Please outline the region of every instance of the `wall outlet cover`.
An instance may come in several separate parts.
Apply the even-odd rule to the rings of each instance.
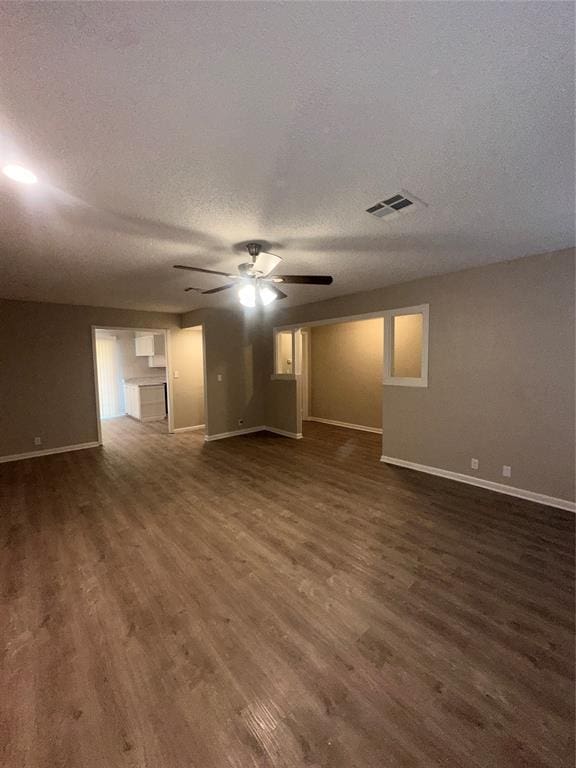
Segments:
[[[37,447],[38,446],[42,444],[42,440],[41,437],[35,437],[34,439],[34,443]]]
[[[470,463],[471,469],[475,469],[475,470],[479,469],[479,460],[475,458],[472,458]]]
[[[511,477],[511,466],[505,465],[503,465],[502,470],[502,476],[505,477]]]

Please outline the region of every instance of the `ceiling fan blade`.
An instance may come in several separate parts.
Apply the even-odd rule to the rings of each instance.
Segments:
[[[235,284],[229,284],[215,288],[203,291],[201,293],[205,295],[206,294],[212,294],[216,293],[235,287]]]
[[[275,275],[272,279],[275,281],[288,284],[306,284],[329,285],[334,281],[332,276],[294,275]]]
[[[282,260],[281,258],[271,253],[265,252],[260,252],[256,258],[253,265],[253,269],[264,277],[271,273],[278,265]]]
[[[188,266],[182,265],[172,265],[176,268],[179,269],[192,271],[229,277],[228,273],[207,269]]]
[[[272,283],[268,283],[267,287],[268,287],[276,294],[276,298],[278,299],[282,299],[287,298],[287,294],[280,290],[277,286]]]

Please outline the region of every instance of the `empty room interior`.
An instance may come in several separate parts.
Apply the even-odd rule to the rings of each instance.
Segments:
[[[575,5],[570,2],[315,2],[0,2],[0,764],[15,768],[575,768]]]

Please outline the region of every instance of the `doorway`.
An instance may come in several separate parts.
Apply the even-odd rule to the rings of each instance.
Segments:
[[[314,421],[369,432],[382,433],[382,398],[384,321],[382,317],[372,318],[322,324],[301,329],[301,350],[301,379],[299,389],[299,406],[303,422]]]
[[[172,413],[168,371],[168,344],[167,333],[164,329],[106,328],[93,328],[93,342],[99,441],[104,443],[112,441],[127,430],[144,437],[149,432],[166,434],[171,431]]]
[[[171,381],[173,402],[173,418],[171,431],[175,433],[190,432],[206,433],[207,429],[208,410],[207,405],[205,329],[203,324],[170,332],[171,352],[171,372],[169,377]]]

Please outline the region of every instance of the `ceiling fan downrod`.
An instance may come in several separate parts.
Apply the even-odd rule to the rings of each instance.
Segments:
[[[254,242],[246,243],[246,247],[250,256],[252,257],[252,261],[254,262],[256,258],[259,254],[262,248],[261,244]]]

